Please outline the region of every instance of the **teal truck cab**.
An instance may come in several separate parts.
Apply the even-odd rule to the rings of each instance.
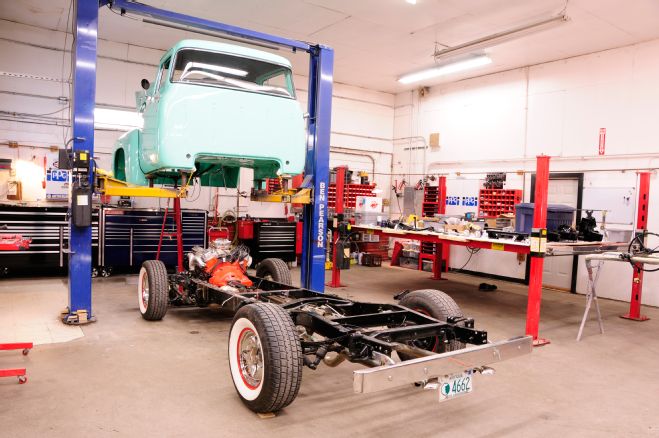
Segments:
[[[181,177],[199,177],[202,186],[237,188],[239,167],[254,168],[254,181],[281,176],[290,176],[302,173],[306,154],[306,135],[304,115],[296,98],[291,65],[287,59],[270,53],[239,46],[199,40],[181,40],[161,58],[155,80],[151,84],[147,79],[142,80],[143,91],[137,93],[137,107],[144,120],[143,128],[130,131],[117,140],[113,156],[113,171],[115,178],[137,186],[181,181]]]

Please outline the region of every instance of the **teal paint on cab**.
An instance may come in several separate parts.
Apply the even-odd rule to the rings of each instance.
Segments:
[[[155,79],[138,109],[143,112],[144,129],[127,132],[117,141],[113,159],[115,175],[125,174],[127,182],[142,185],[148,184],[147,176],[157,182],[164,182],[163,177],[179,178],[180,172],[204,171],[207,177],[200,179],[203,185],[236,187],[237,178],[236,168],[247,167],[255,169],[255,178],[275,177],[278,173],[292,175],[300,174],[304,169],[306,146],[305,120],[299,103],[295,100],[290,62],[283,57],[249,48],[199,40],[184,40],[179,42],[162,57]],[[197,50],[203,52],[218,52],[235,58],[245,58],[267,62],[274,70],[285,73],[285,85],[294,97],[274,95],[263,92],[232,88],[219,85],[171,81],[176,57],[181,50]],[[120,148],[125,158],[123,170],[117,160],[121,155]],[[207,74],[223,75],[222,70],[206,70]]]

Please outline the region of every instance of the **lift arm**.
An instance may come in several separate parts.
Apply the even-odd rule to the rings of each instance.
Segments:
[[[112,177],[109,173],[97,168],[95,182],[96,191],[102,195],[111,196],[142,197],[169,198],[181,198],[187,196],[187,187],[175,188],[155,187],[139,186],[130,184]]]

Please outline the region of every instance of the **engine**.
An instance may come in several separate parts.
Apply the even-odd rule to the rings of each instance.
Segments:
[[[233,246],[231,241],[224,239],[216,239],[210,243],[210,247],[206,249],[197,246],[192,248],[192,251],[188,253],[188,266],[190,271],[197,274],[201,277],[207,279],[208,282],[218,287],[229,286],[234,286],[251,287],[254,283],[246,276],[246,271],[252,260],[249,254],[249,249],[243,245]]]

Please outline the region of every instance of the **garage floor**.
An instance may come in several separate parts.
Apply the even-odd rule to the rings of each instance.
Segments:
[[[495,377],[477,377],[473,395],[438,405],[435,392],[407,387],[388,392],[365,395],[352,394],[351,364],[305,372],[301,391],[295,402],[273,419],[260,419],[242,405],[230,381],[226,353],[230,317],[204,309],[173,309],[162,322],[148,323],[139,316],[135,294],[135,277],[116,277],[94,281],[94,304],[98,322],[83,327],[84,337],[73,341],[38,346],[25,360],[16,352],[0,352],[0,368],[28,364],[29,384],[17,385],[15,379],[0,379],[0,436],[118,436],[255,436],[282,437],[305,436],[409,436],[548,437],[659,436],[659,309],[643,309],[653,320],[637,324],[617,317],[628,309],[625,303],[601,300],[606,334],[599,336],[594,319],[587,326],[583,342],[574,341],[584,306],[584,297],[550,291],[544,291],[541,332],[552,344],[535,350],[531,355],[498,365]],[[479,292],[475,286],[482,279],[451,273],[448,281],[432,282],[428,274],[400,268],[355,268],[343,274],[347,287],[339,292],[355,299],[389,301],[395,291],[405,289],[440,288],[450,293],[479,327],[489,330],[491,340],[523,334],[526,308],[526,287],[497,281],[498,292]],[[44,288],[44,280],[4,280],[0,292],[0,303],[12,294]],[[49,280],[59,288],[64,279]],[[53,310],[55,314],[64,303],[58,303]],[[626,278],[621,287],[630,287]]]

